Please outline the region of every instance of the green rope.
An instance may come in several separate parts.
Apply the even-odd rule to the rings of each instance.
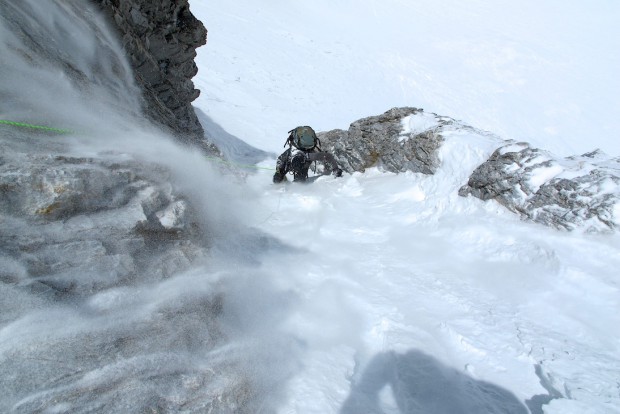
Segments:
[[[16,127],[33,129],[57,133],[62,134],[69,134],[73,132],[70,130],[50,127],[25,123],[6,120],[0,120],[0,124],[12,126]]]
[[[220,163],[239,167],[244,168],[252,168],[273,171],[275,171],[275,168],[265,167],[261,167],[256,165],[244,164],[235,163],[215,157],[208,156],[207,159]]]
[[[25,123],[6,120],[0,120],[0,125],[6,125],[15,127],[33,129],[37,130],[57,133],[62,134],[69,134],[74,132],[70,130],[50,127]],[[250,168],[268,170],[273,171],[276,169],[265,167],[261,167],[254,165],[234,163],[229,161],[223,160],[219,158],[213,157],[206,157],[213,161],[225,164],[236,166],[243,168]]]

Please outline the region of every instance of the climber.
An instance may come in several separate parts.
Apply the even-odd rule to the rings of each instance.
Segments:
[[[300,126],[288,132],[289,136],[284,146],[289,145],[288,149],[278,157],[276,165],[276,172],[273,177],[273,182],[278,183],[282,182],[288,172],[293,172],[294,181],[301,182],[308,180],[308,170],[313,162],[319,161],[323,163],[325,168],[324,175],[332,173],[337,177],[342,177],[342,169],[338,167],[336,160],[333,155],[323,151],[319,148],[320,142],[314,130],[308,126]]]

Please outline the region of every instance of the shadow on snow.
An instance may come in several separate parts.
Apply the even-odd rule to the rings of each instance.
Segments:
[[[352,387],[350,395],[343,405],[340,414],[382,414],[392,411],[400,414],[431,413],[435,414],[476,413],[528,414],[528,409],[509,391],[491,383],[474,379],[455,369],[446,366],[434,358],[418,351],[413,350],[402,355],[392,351],[379,354],[372,359],[360,379]],[[380,393],[386,386],[390,386],[397,408],[384,411],[380,399]]]

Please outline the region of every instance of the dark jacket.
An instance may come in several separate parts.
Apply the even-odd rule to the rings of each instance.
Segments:
[[[310,150],[302,150],[291,146],[278,157],[276,165],[276,172],[273,177],[273,182],[278,183],[284,180],[286,173],[293,172],[294,181],[306,181],[308,178],[308,171],[311,164],[316,161],[322,162],[325,167],[325,174],[333,173],[337,177],[341,176],[342,172],[332,154],[320,150],[316,147]]]

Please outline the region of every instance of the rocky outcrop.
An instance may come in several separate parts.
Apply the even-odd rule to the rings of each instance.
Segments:
[[[348,172],[364,172],[366,168],[375,166],[385,171],[398,173],[408,171],[432,175],[440,168],[439,148],[446,139],[463,139],[467,136],[482,137],[496,149],[490,157],[473,171],[466,185],[460,187],[459,194],[464,197],[471,195],[486,201],[494,200],[525,219],[560,229],[584,228],[590,231],[608,231],[616,229],[620,224],[620,158],[611,158],[598,151],[582,155],[562,159],[540,149],[531,148],[527,143],[516,143],[504,140],[486,131],[480,130],[448,117],[425,112],[421,109],[406,107],[392,109],[381,115],[361,119],[352,123],[347,131],[335,130],[319,133],[323,150],[333,153],[342,169]]]
[[[116,40],[93,5],[82,1],[51,1],[25,0],[16,2],[0,1],[0,104],[6,118],[44,126],[29,128],[13,123],[0,125],[0,326],[3,336],[0,358],[0,412],[256,412],[265,407],[262,390],[270,387],[250,375],[248,351],[229,346],[225,304],[234,288],[221,285],[216,268],[236,254],[231,275],[236,278],[243,262],[254,260],[272,240],[254,230],[248,230],[223,211],[233,203],[220,188],[227,179],[216,174],[197,150],[173,143],[144,120],[139,95],[152,91],[149,116],[175,130],[179,136],[191,137],[192,127],[180,122],[193,115],[191,85],[193,46],[201,31],[187,14],[187,2],[144,2],[142,10],[151,10],[166,43],[155,47],[174,62],[173,75],[185,73],[187,77],[170,77],[148,72],[153,55],[144,50],[142,72],[133,72]],[[225,236],[232,233],[234,238],[243,237],[256,251],[231,247]],[[120,10],[130,3],[111,0],[108,5]],[[170,93],[172,106],[165,106],[161,93]],[[144,23],[138,13],[129,11],[131,19]],[[135,87],[134,74],[139,78],[143,91]],[[194,127],[195,137],[202,140],[202,132]],[[130,35],[130,44],[139,45]]]
[[[497,149],[488,160],[474,170],[465,186],[458,191],[460,196],[472,195],[483,200],[495,200],[510,210],[520,214],[523,218],[554,227],[571,230],[580,227],[593,231],[615,229],[619,220],[620,208],[620,158],[611,158],[598,151],[582,155],[560,159],[543,150],[532,148],[526,143],[510,143]]]
[[[341,130],[334,130],[318,134],[322,149],[331,153],[335,156],[342,169],[348,172],[358,171],[363,172],[366,168],[377,166],[387,171],[394,172],[412,171],[427,174],[433,174],[439,166],[437,151],[443,139],[435,128],[447,122],[444,118],[431,114],[427,114],[421,109],[406,107],[404,108],[394,108],[381,115],[364,118],[352,123],[347,131]],[[406,126],[411,117],[428,118],[433,120],[432,127],[409,130]]]
[[[201,214],[196,214],[195,203],[180,191],[168,167],[116,153],[98,154],[93,157],[68,154],[62,139],[3,129],[0,139],[0,326],[5,328],[29,322],[35,332],[47,332],[43,346],[37,336],[14,334],[17,346],[4,341],[0,366],[0,412],[42,412],[58,410],[58,401],[62,401],[62,411],[83,412],[86,407],[96,407],[95,411],[120,412],[233,412],[251,398],[252,384],[234,371],[239,363],[234,357],[220,360],[213,358],[203,368],[187,363],[193,354],[203,355],[228,342],[221,330],[223,292],[202,278],[197,282],[187,273],[209,256],[208,225]],[[160,390],[161,384],[175,388],[174,399]],[[58,311],[65,306],[76,311]]]
[[[0,252],[27,266],[23,270],[27,278],[18,282],[59,295],[78,295],[125,283],[141,275],[161,279],[188,267],[192,261],[205,255],[206,249],[200,236],[202,227],[197,221],[190,204],[168,184],[169,178],[161,168],[129,161],[121,163],[115,160],[96,159],[16,151],[4,144],[0,149],[0,216],[3,222],[3,230],[0,234]],[[20,277],[0,271],[0,276],[4,281]],[[85,277],[88,273],[97,277]]]
[[[197,48],[206,43],[206,30],[202,23],[190,12],[188,0],[92,0],[98,3],[118,29],[125,50],[135,71],[136,79],[144,92],[146,114],[152,120],[169,128],[178,136],[194,141],[203,139],[203,130],[191,104],[199,95],[199,90],[195,89],[191,79],[198,71],[194,60]]]

